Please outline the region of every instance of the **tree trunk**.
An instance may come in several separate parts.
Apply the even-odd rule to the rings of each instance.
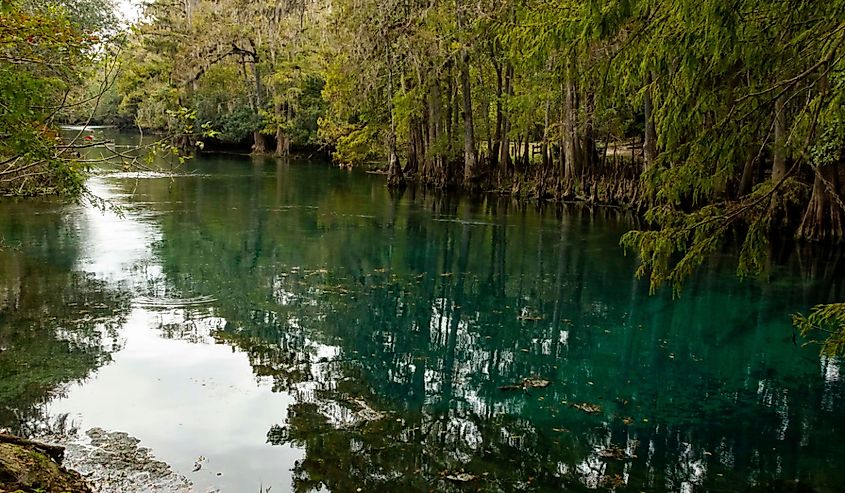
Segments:
[[[491,105],[487,91],[481,91],[480,98],[480,114],[485,144],[484,151],[477,146],[476,151],[478,165],[477,174],[483,174],[485,168],[489,162],[489,154],[492,147],[492,139],[493,133],[491,127],[490,111]],[[485,82],[482,74],[479,72],[477,80],[477,87],[485,88]],[[478,134],[476,136],[476,143],[479,139]]]
[[[565,92],[564,125],[564,148],[565,158],[564,181],[569,184],[581,175],[580,174],[577,123],[577,92],[574,79],[574,70],[570,61],[567,73],[567,79],[564,84]]]
[[[784,96],[782,95],[775,100],[774,131],[773,155],[772,174],[772,181],[778,182],[785,177],[787,171],[786,164],[786,132],[785,125]]]
[[[524,145],[524,149],[522,157],[522,161],[521,163],[523,167],[523,171],[526,171],[530,163],[530,131],[526,129],[525,139],[523,145]]]
[[[399,188],[405,185],[405,181],[402,168],[399,164],[396,139],[396,131],[395,112],[393,102],[393,69],[389,54],[389,45],[385,52],[387,53],[388,79],[388,85],[387,100],[390,116],[390,127],[388,139],[388,173],[387,186],[390,188]]]
[[[423,145],[422,130],[422,126],[416,118],[411,118],[409,122],[409,152],[407,165],[402,172],[406,175],[410,175],[418,172],[420,165],[424,160],[423,155],[424,150]]]
[[[812,195],[797,233],[797,238],[809,241],[822,241],[839,242],[845,239],[845,209],[839,189],[839,170],[841,164],[822,166],[816,169]]]
[[[584,120],[583,131],[578,133],[582,134],[581,143],[581,167],[580,171],[582,177],[587,175],[588,173],[593,174],[597,163],[598,154],[596,148],[596,142],[594,128],[594,114],[595,110],[594,93],[591,91],[587,91],[584,98]]]
[[[498,162],[500,166],[503,166],[508,173],[512,173],[512,162],[510,156],[510,144],[509,140],[510,126],[510,120],[507,115],[502,113],[502,130],[501,139],[499,147],[499,157]],[[510,97],[513,93],[513,88],[512,84],[513,74],[513,66],[508,63],[505,70],[504,91],[505,97]]]
[[[565,103],[560,106],[558,127],[559,161],[558,195],[559,197],[565,194],[568,186],[567,153],[567,144],[565,128],[566,126],[566,112]],[[560,92],[562,99],[565,99],[565,91],[564,84],[560,83]]]
[[[754,177],[756,170],[756,153],[752,152],[751,151],[744,165],[738,192],[738,196],[742,196],[748,194],[751,190],[754,184]]]
[[[289,137],[285,131],[284,124],[286,120],[286,116],[284,112],[284,105],[281,103],[277,103],[274,108],[277,121],[276,124],[276,146],[275,155],[279,157],[285,157],[289,155],[290,145]]]
[[[501,65],[494,61],[494,66],[496,74],[496,98],[495,109],[496,113],[495,118],[495,128],[494,132],[493,143],[490,150],[491,168],[496,168],[499,161],[499,153],[501,145],[503,121],[502,107],[503,87],[503,73]]]
[[[475,142],[472,101],[470,77],[469,72],[469,55],[466,48],[463,48],[461,56],[461,63],[460,72],[463,107],[464,145],[464,174],[463,179],[465,189],[472,191],[478,190],[478,166]]]
[[[253,133],[253,140],[252,153],[257,154],[267,154],[267,141],[266,136],[258,130],[254,130]]]
[[[656,129],[654,120],[653,109],[652,90],[651,86],[653,79],[650,74],[648,78],[649,85],[646,89],[644,99],[645,126],[644,149],[644,166],[647,171],[653,165],[657,157],[657,142]]]
[[[550,123],[550,106],[551,102],[548,98],[545,103],[543,135],[541,147],[542,161],[543,168],[544,172],[548,168],[549,164],[548,145],[548,131]]]
[[[259,58],[253,40],[248,39],[253,49],[251,64],[253,69],[255,93],[255,111],[259,116],[264,103],[261,77],[261,73],[259,63]],[[265,135],[261,133],[259,128],[253,132],[254,142],[252,152],[259,154],[266,154],[268,149],[267,140]]]
[[[456,95],[455,94],[455,85],[453,82],[453,76],[451,68],[451,64],[447,64],[447,72],[448,76],[446,78],[447,85],[446,89],[447,93],[445,111],[444,110],[446,141],[446,160],[451,161],[453,154],[453,118]]]
[[[394,189],[403,187],[405,184],[404,174],[402,168],[399,164],[398,154],[397,153],[395,140],[394,138],[390,146],[388,161],[388,172],[387,187]]]
[[[428,152],[426,152],[428,170],[426,180],[438,186],[445,186],[445,172],[443,160],[443,154],[441,141],[443,137],[443,113],[441,105],[441,98],[439,82],[435,80],[431,86],[429,102],[430,109],[429,114],[429,131]]]

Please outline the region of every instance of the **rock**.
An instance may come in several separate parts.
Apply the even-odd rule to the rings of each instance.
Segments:
[[[575,403],[573,404],[568,404],[572,407],[586,413],[591,414],[595,414],[603,412],[601,408],[598,404],[584,403]]]
[[[44,451],[48,450],[55,451],[63,448],[22,439],[11,435],[4,435],[0,440],[0,491],[12,491],[50,493],[91,493],[91,489],[77,472],[65,468]]]
[[[60,441],[66,446],[66,464],[83,474],[87,480],[98,493],[122,493],[134,491],[151,491],[175,493],[185,493],[192,491],[190,481],[176,473],[166,463],[156,459],[148,448],[139,446],[140,440],[123,432],[108,432],[99,428],[91,428],[86,433],[88,440],[81,436],[66,437]]]

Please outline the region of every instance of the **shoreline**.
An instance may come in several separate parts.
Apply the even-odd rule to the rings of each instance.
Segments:
[[[123,431],[108,431],[95,427],[84,432],[72,431],[66,434],[44,434],[34,438],[38,441],[64,448],[64,459],[61,464],[63,468],[76,472],[96,493],[121,493],[131,491],[154,491],[172,493],[189,493],[193,485],[191,481],[173,470],[172,466],[157,458],[151,449],[141,445],[141,440]]]

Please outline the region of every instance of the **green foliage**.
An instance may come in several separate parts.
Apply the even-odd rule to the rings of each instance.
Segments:
[[[361,166],[376,160],[381,154],[381,149],[376,145],[379,141],[379,131],[377,127],[365,124],[346,124],[342,125],[321,121],[320,134],[322,138],[333,141],[335,145],[334,159],[337,163],[348,166]]]
[[[320,92],[323,84],[319,59],[309,42],[313,41],[311,31],[303,28],[305,21],[295,6],[278,7],[274,16],[268,17],[262,3],[247,3],[236,0],[217,2],[198,2],[186,10],[165,2],[152,2],[146,6],[145,20],[133,28],[124,58],[125,70],[119,81],[123,98],[120,104],[121,111],[138,126],[155,131],[167,131],[170,125],[166,112],[181,107],[196,109],[199,121],[208,121],[220,132],[219,139],[230,142],[243,142],[259,131],[270,136],[282,131],[295,144],[316,144],[317,120],[324,110]]]
[[[836,95],[836,101],[832,101],[830,111],[825,114],[825,121],[820,122],[822,131],[815,142],[809,150],[811,161],[816,167],[829,166],[834,166],[845,161],[845,91]],[[836,78],[841,79],[845,78],[844,74],[838,74]]]
[[[91,50],[98,38],[80,31],[61,7],[50,5],[40,9],[26,9],[15,3],[6,3],[4,11],[0,13],[0,94],[2,98],[0,109],[0,190],[3,194],[30,195],[49,193],[76,195],[82,188],[82,167],[69,156],[68,148],[59,137],[54,124],[54,118],[61,109],[71,88],[80,82],[81,71],[91,61]]]
[[[108,37],[117,33],[118,27],[118,20],[114,10],[115,6],[112,0],[63,0],[59,2],[48,0],[22,0],[21,5],[24,10],[35,13],[58,7],[62,9],[66,18],[70,21],[76,30],[85,33]]]
[[[845,303],[833,303],[824,305],[818,305],[813,308],[808,316],[797,314],[793,316],[793,323],[803,336],[811,343],[820,345],[822,353],[833,356],[840,356],[845,355]]]
[[[741,244],[736,273],[741,276],[766,276],[773,237],[811,239],[844,236],[840,215],[845,206],[836,179],[810,194],[810,184],[823,173],[839,178],[845,155],[845,0],[820,3],[737,0],[493,1],[469,2],[373,0],[276,3],[223,0],[178,4],[155,0],[145,6],[144,21],[134,27],[120,55],[121,73],[115,90],[95,98],[104,108],[94,118],[118,111],[115,121],[161,132],[185,131],[176,115],[182,107],[195,112],[195,122],[208,122],[223,141],[242,142],[254,137],[256,150],[265,150],[264,139],[276,139],[279,155],[291,145],[323,145],[333,150],[336,163],[355,166],[388,161],[396,154],[413,179],[439,187],[457,184],[464,173],[478,174],[488,189],[513,190],[546,198],[602,200],[645,210],[645,226],[622,237],[622,244],[642,261],[637,275],[649,278],[653,291],[667,283],[677,295],[686,279],[727,244]],[[77,12],[69,29],[108,31],[103,0],[76,0],[64,9]],[[62,86],[44,77],[16,83],[4,92],[60,95]],[[611,144],[628,152],[621,161],[607,162]],[[543,160],[525,150],[540,147]],[[480,171],[467,171],[480,156]],[[88,77],[98,86],[109,78]],[[85,120],[84,112],[67,119]]]

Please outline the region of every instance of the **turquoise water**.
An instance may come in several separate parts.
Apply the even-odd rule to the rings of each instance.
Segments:
[[[819,357],[818,348],[794,343],[789,316],[816,303],[845,298],[833,261],[788,259],[774,267],[768,281],[737,281],[731,254],[718,257],[689,282],[678,300],[663,292],[649,297],[647,284],[634,279],[635,258],[619,249],[618,238],[634,221],[614,210],[530,205],[489,197],[473,201],[412,191],[391,196],[381,177],[336,169],[328,165],[220,155],[191,161],[192,176],[108,174],[92,178],[91,190],[120,207],[120,212],[46,201],[6,202],[0,205],[0,228],[6,247],[0,254],[0,425],[24,432],[48,425],[66,413],[82,429],[95,426],[128,432],[194,482],[196,491],[259,491],[414,491],[841,491],[845,475],[845,389],[840,360]],[[191,472],[198,456],[207,458],[207,467]]]

